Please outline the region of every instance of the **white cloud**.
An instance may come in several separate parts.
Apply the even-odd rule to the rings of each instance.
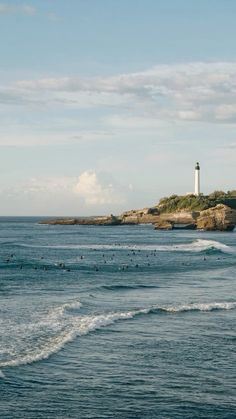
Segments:
[[[216,119],[220,121],[228,121],[233,120],[231,121],[236,121],[236,103],[234,104],[226,104],[220,105],[216,108],[215,115]]]
[[[121,130],[122,129],[126,131],[128,130],[132,130],[133,131],[134,129],[138,131],[144,130],[145,132],[154,131],[160,129],[163,125],[161,121],[156,118],[152,117],[152,115],[151,114],[148,118],[143,116],[138,116],[120,115],[114,114],[112,115],[104,118],[103,120],[105,124],[113,129],[113,128]]]
[[[9,119],[0,126],[0,146],[16,146],[20,147],[31,146],[29,147],[36,146],[61,145],[72,144],[70,145],[88,143],[101,142],[105,140],[113,138],[113,133],[110,131],[100,130],[84,130],[76,129],[67,131],[66,129],[60,130],[60,125],[53,130],[49,130],[49,132],[45,132],[46,130],[39,131],[38,126],[28,127],[22,123],[22,126],[20,123],[12,121]]]
[[[31,178],[22,188],[22,192],[26,195],[31,194],[35,194],[46,193],[55,194],[67,192],[71,190],[72,188],[73,179],[69,177],[51,177],[47,178]]]
[[[120,186],[111,182],[111,176],[104,176],[91,170],[92,171],[85,171],[77,177],[68,176],[31,178],[26,183],[19,184],[14,187],[7,190],[1,191],[7,198],[17,197],[33,199],[44,199],[48,200],[61,197],[77,200],[84,206],[89,207],[97,207],[107,205],[122,205],[125,201],[124,196]]]
[[[116,107],[122,113],[132,111],[136,117],[157,118],[161,120],[202,121],[218,122],[222,120],[226,122],[236,121],[236,117],[229,109],[236,106],[236,62],[222,62],[210,63],[196,62],[184,64],[160,65],[143,72],[130,73],[107,77],[86,78],[78,77],[48,78],[36,80],[22,80],[9,87],[9,91],[0,89],[0,99],[4,102],[15,101],[33,103],[49,103],[60,106],[81,108],[96,107]],[[221,118],[222,107],[229,110],[223,112],[223,117]]]
[[[74,191],[76,194],[84,199],[86,205],[91,206],[95,205],[114,204],[120,204],[124,202],[124,199],[120,195],[115,189],[112,183],[106,184],[102,184],[97,175],[94,171],[86,171],[80,175],[78,181],[74,187]]]
[[[11,5],[4,3],[0,3],[0,14],[11,14],[22,13],[31,16],[35,15],[36,11],[37,10],[33,7],[29,5],[20,5],[14,4],[16,5]]]

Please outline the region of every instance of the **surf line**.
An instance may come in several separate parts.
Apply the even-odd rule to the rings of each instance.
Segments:
[[[76,317],[72,316],[68,324],[68,317],[66,318],[67,324],[67,330],[63,330],[60,334],[48,341],[45,346],[31,349],[28,353],[19,355],[18,358],[0,362],[0,368],[11,367],[16,367],[22,365],[30,364],[47,359],[54,354],[59,352],[68,343],[80,336],[86,335],[90,333],[115,323],[116,322],[122,320],[130,320],[139,315],[165,313],[171,315],[178,313],[191,312],[195,311],[200,312],[210,312],[216,310],[230,310],[236,308],[236,301],[230,302],[225,301],[223,302],[195,303],[191,303],[184,305],[176,305],[156,306],[124,312],[113,312],[96,315],[89,315]],[[63,310],[56,308],[56,317],[61,318],[64,310],[67,308],[65,304],[61,307]],[[2,371],[0,369],[0,379],[5,377]]]

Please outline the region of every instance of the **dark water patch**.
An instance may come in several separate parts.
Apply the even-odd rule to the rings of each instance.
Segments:
[[[168,280],[174,281],[175,277],[175,274],[183,272],[185,274],[190,273],[194,279],[193,274],[202,272],[203,278],[208,270],[208,272],[228,267],[228,268],[236,266],[236,259],[216,259],[211,256],[205,259],[186,259],[174,260],[168,263],[167,261],[150,261],[150,263],[123,264],[118,261],[108,261],[104,264],[103,261],[91,259],[87,257],[80,261],[74,262],[65,258],[61,261],[50,260],[30,258],[16,258],[13,260],[8,261],[4,260],[0,262],[0,271],[36,271],[55,271],[80,273],[81,272],[87,273],[90,272],[99,275],[110,275],[117,274],[124,276],[130,275],[130,278],[141,277],[156,275],[169,275]],[[142,284],[139,287],[147,288],[151,285]],[[116,283],[111,285],[116,287]]]
[[[103,285],[101,288],[111,291],[129,290],[140,289],[155,289],[160,287],[156,285],[136,284],[132,284],[126,285],[122,284],[119,284],[115,285]]]

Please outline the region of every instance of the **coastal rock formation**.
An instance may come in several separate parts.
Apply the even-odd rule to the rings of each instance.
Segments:
[[[46,220],[40,221],[40,224],[58,225],[73,225],[78,224],[77,219],[73,218],[62,218],[64,219],[60,219]]]
[[[198,229],[208,231],[232,231],[236,223],[236,211],[223,204],[219,204],[214,207],[200,212],[184,212],[165,214],[161,214],[158,221],[154,225],[155,229],[178,229],[176,228],[185,229]]]
[[[161,219],[156,223],[154,225],[154,229],[159,230],[172,230],[174,226],[174,223],[170,221],[166,220],[161,220]]]
[[[134,210],[126,211],[120,215],[122,225],[123,224],[152,224],[156,221],[158,221],[159,213],[157,206],[152,208],[146,208],[138,210]]]
[[[159,219],[173,222],[175,224],[189,224],[196,223],[196,220],[197,218],[200,214],[200,212],[192,211],[178,211],[180,212],[164,213],[160,214]]]
[[[64,218],[60,219],[44,220],[40,222],[40,224],[59,225],[108,225],[120,225],[122,221],[120,217],[115,216],[111,214],[110,216],[91,217],[81,218]]]
[[[236,223],[236,210],[222,203],[213,207],[199,211],[178,210],[170,212],[162,212],[162,205],[153,207],[127,211],[118,216],[111,215],[107,216],[76,218],[66,218],[40,221],[44,224],[57,225],[98,225],[103,226],[126,225],[148,224],[152,224],[155,229],[165,230],[180,229],[199,229],[209,231],[213,231],[217,230],[222,231],[229,231],[233,230]]]
[[[200,215],[197,219],[197,228],[207,231],[231,231],[234,229],[236,221],[236,211],[223,204],[219,204],[212,208],[202,211],[201,211]]]
[[[197,218],[200,214],[200,212],[188,211],[179,211],[181,212],[171,213],[163,213],[158,216],[156,220],[155,219],[153,223],[155,229],[167,229],[167,230],[180,228],[183,229],[195,229],[196,227],[196,220]]]

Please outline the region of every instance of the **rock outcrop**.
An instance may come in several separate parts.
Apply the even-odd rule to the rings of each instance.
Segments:
[[[113,215],[109,215],[111,216],[90,217],[82,218],[64,218],[60,219],[44,220],[40,222],[40,224],[59,225],[111,225],[120,225],[122,221],[120,217],[117,217]]]
[[[200,212],[192,211],[178,211],[180,212],[164,213],[160,214],[159,219],[173,222],[175,224],[190,224],[195,223],[197,218],[200,214]]]
[[[209,231],[231,231],[234,229],[236,221],[236,211],[223,204],[219,204],[212,208],[202,211],[201,211],[200,215],[197,219],[197,228],[202,230]]]
[[[236,223],[236,210],[233,209],[223,204],[218,204],[216,206],[200,212],[198,211],[181,211],[169,213],[160,213],[157,207],[126,211],[119,216],[110,215],[97,217],[75,218],[53,219],[55,220],[42,221],[43,224],[58,225],[93,225],[108,226],[121,225],[152,224],[155,229],[165,230],[180,229],[197,229],[209,231],[213,231],[217,230],[222,231],[232,231]]]
[[[164,220],[160,219],[159,221],[154,224],[154,229],[159,230],[172,230],[174,226],[174,223],[170,221],[166,220]]]
[[[146,208],[138,210],[134,210],[126,211],[120,215],[122,225],[123,224],[152,224],[159,219],[159,212],[157,207],[152,207],[154,208]]]

